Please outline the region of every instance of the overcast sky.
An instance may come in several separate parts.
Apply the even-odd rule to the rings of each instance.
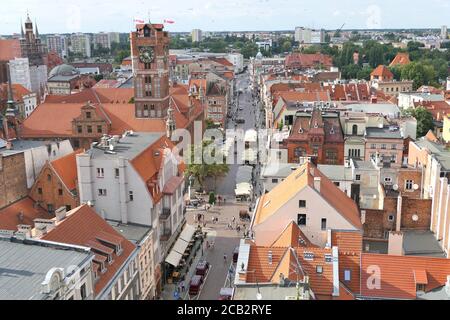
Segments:
[[[450,0],[376,0],[372,1],[356,0],[198,0],[84,0],[70,1],[42,0],[2,0],[0,14],[0,34],[20,33],[20,20],[24,21],[29,10],[31,19],[37,21],[40,33],[57,33],[113,31],[127,32],[131,30],[133,18],[143,18],[147,20],[149,16],[153,22],[161,22],[165,19],[175,20],[175,24],[165,26],[170,31],[189,31],[194,28],[213,31],[228,30],[232,31],[245,30],[293,30],[296,25],[315,28],[336,29],[345,23],[344,29],[365,28],[439,28],[445,24],[450,25]]]

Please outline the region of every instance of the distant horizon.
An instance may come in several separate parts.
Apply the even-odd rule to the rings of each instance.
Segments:
[[[28,12],[33,23],[36,21],[41,34],[96,33],[101,31],[127,33],[133,29],[133,19],[137,18],[160,23],[167,19],[176,22],[165,26],[169,32],[180,33],[189,33],[193,28],[213,32],[236,32],[293,31],[297,25],[314,29],[337,30],[344,24],[344,30],[428,30],[440,29],[442,25],[449,24],[450,0],[428,0],[425,11],[418,0],[375,0],[368,3],[356,0],[348,0],[338,3],[331,0],[323,0],[319,3],[302,0],[238,0],[223,1],[219,0],[193,0],[189,1],[173,0],[168,3],[153,5],[141,0],[128,0],[125,6],[106,0],[79,0],[75,3],[65,3],[46,0],[21,0],[4,3],[0,15],[0,35],[10,35],[20,33],[21,22],[25,21]]]
[[[344,32],[359,31],[370,31],[374,32],[391,31],[440,31],[441,27],[437,28],[394,28],[372,29],[357,29],[359,28],[351,29],[341,29],[340,31]],[[279,33],[288,32],[295,33],[295,28],[291,30],[203,30],[199,29],[204,33],[254,33],[275,32]],[[105,33],[111,33],[128,34],[134,30],[126,31],[111,31],[103,30],[96,32],[80,32],[86,34],[94,34],[102,32]],[[76,32],[69,33],[63,32],[43,33],[39,31],[39,34],[44,36],[57,34],[62,35],[68,35],[78,33]],[[193,29],[188,31],[169,31],[170,34],[191,33]],[[12,37],[21,33],[17,33],[11,34],[0,34],[0,36]],[[326,32],[331,32],[336,31],[339,29],[322,29]],[[158,23],[157,21],[152,23]]]

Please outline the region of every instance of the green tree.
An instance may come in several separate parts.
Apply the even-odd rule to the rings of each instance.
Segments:
[[[292,45],[291,41],[285,40],[287,41],[284,41],[281,48],[282,48],[283,53],[286,52],[291,52],[292,48]]]
[[[216,196],[214,192],[210,192],[209,194],[209,198],[208,202],[210,205],[214,205],[216,201]]]
[[[207,177],[216,178],[226,175],[229,171],[229,167],[222,154],[222,163],[214,163],[210,164],[205,161],[204,149],[212,143],[212,141],[205,141],[199,145],[191,145],[190,151],[188,155],[188,165],[186,169],[188,175],[194,176],[202,188],[202,190],[204,186],[204,182]],[[196,152],[202,156],[200,163],[196,163],[195,158]],[[213,150],[212,157],[215,157],[215,152]]]
[[[417,121],[417,138],[423,137],[427,134],[429,130],[433,130],[434,128],[433,115],[426,109],[422,107],[417,107],[419,108],[412,109],[412,108],[405,111],[403,113],[404,116],[410,116],[414,117]]]
[[[413,80],[413,87],[414,91],[423,85],[429,85],[435,82],[436,77],[436,73],[432,65],[429,65],[422,62],[413,62],[407,65],[406,65],[401,68],[401,76],[402,80]]]

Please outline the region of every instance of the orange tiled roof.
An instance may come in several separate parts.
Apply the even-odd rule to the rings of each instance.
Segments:
[[[398,65],[405,65],[410,63],[409,53],[405,52],[406,53],[400,52],[399,52],[392,61],[389,66],[392,67]]]
[[[174,177],[177,181],[168,181],[165,186],[163,186],[164,190],[160,190],[158,183],[157,183],[166,152],[170,152],[173,150],[174,146],[173,142],[164,135],[163,136],[134,158],[130,162],[138,173],[144,182],[146,182],[148,189],[152,196],[155,202],[158,202],[163,193],[168,193],[173,192],[172,189],[178,187],[184,177]]]
[[[307,101],[305,102],[320,101],[330,101],[330,97],[328,91],[324,90],[321,91],[309,92],[287,91],[281,92],[280,91],[279,96],[284,99],[283,100],[287,102],[288,101],[295,102],[297,101],[302,102]]]
[[[31,92],[20,84],[12,84],[12,88],[14,100],[17,102],[19,102],[23,101],[23,96],[31,94]],[[3,83],[5,84],[0,84],[0,101],[3,100],[7,101],[8,97],[8,92],[9,88],[7,83]]]
[[[278,283],[281,272],[287,278],[296,282],[297,278],[296,268],[300,269],[299,280],[303,279],[304,275],[308,275],[310,279],[310,284],[314,293],[320,295],[331,295],[333,291],[333,268],[331,263],[325,263],[325,254],[331,254],[331,249],[310,247],[304,248],[293,248],[294,252],[292,252],[292,248],[270,247],[259,247],[251,244],[247,268],[246,283],[253,283]],[[304,252],[311,252],[314,256],[312,261],[304,259]],[[315,271],[318,265],[323,266],[323,273],[319,274]],[[272,255],[272,263],[269,263],[269,251]],[[297,259],[300,265],[298,268]]]
[[[277,239],[272,243],[271,247],[309,247],[314,246],[304,234],[295,222],[291,221],[286,227]]]
[[[268,193],[263,195],[260,199],[258,207],[255,214],[254,223],[255,225],[263,222],[271,216],[277,213],[283,205],[297,194],[301,190],[307,186],[314,187],[314,177],[321,177],[320,195],[348,221],[358,229],[362,229],[362,225],[360,220],[359,211],[353,200],[351,199],[335,185],[312,164],[308,162],[301,166],[273,189]]]
[[[416,288],[417,280],[426,284],[425,288],[426,292],[445,285],[448,275],[450,275],[450,259],[429,257],[409,256],[403,256],[380,254],[373,254],[363,253],[361,257],[361,295],[365,297],[378,298],[407,299],[416,299]],[[380,288],[375,288],[369,285],[373,284],[373,271],[379,271]]]
[[[372,71],[371,76],[377,76],[382,77],[380,76],[387,78],[393,78],[394,76],[392,72],[385,66],[384,65],[380,65]]]
[[[339,255],[339,277],[353,293],[359,294],[360,290],[360,258],[362,250],[362,241],[363,239],[361,231],[336,231],[332,230],[332,246],[337,246]],[[346,269],[351,271],[351,277],[350,281],[345,281],[344,274]]]
[[[67,217],[63,220],[52,230],[42,237],[43,240],[59,242],[69,244],[92,247],[93,243],[100,245],[102,244],[96,238],[105,233],[120,239],[123,251],[120,257],[113,253],[113,264],[106,264],[107,271],[103,274],[99,273],[99,278],[95,285],[95,295],[99,294],[108,283],[121,268],[136,248],[136,246],[125,238],[104,220],[90,207],[85,204],[69,212]],[[103,256],[99,254],[97,256]]]
[[[50,163],[52,167],[57,174],[68,190],[72,190],[76,189],[77,185],[76,186],[77,178],[77,172],[76,155],[85,151],[80,149],[69,154],[54,160]]]
[[[27,197],[13,203],[6,207],[0,209],[0,229],[15,231],[17,231],[17,225],[21,225],[20,224],[33,226],[34,224],[33,219],[50,219],[54,218],[49,213],[41,207],[37,205],[31,198]],[[18,218],[20,213],[23,213],[22,219]]]

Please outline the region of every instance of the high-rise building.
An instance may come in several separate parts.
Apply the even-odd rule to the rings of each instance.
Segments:
[[[132,62],[134,75],[135,105],[135,116],[139,118],[166,118],[169,105],[169,60],[168,62],[170,38],[167,32],[163,30],[164,26],[161,24],[138,24],[135,31],[130,34]]]
[[[325,42],[325,33],[323,29],[319,30],[317,30],[301,27],[296,27],[295,32],[295,41],[301,43],[309,44],[310,43],[321,43]]]
[[[58,54],[61,58],[66,58],[68,55],[68,41],[66,37],[58,34],[54,34],[56,35],[49,35],[46,40],[47,42],[47,47],[49,52],[54,52]]]
[[[120,43],[120,33],[116,32],[109,32],[110,42],[113,43]]]
[[[83,56],[84,57],[91,57],[91,50],[90,39],[88,35],[86,34],[80,33],[76,33],[78,34],[72,34],[71,37],[71,51],[75,54],[79,54]]]
[[[446,24],[445,26],[444,24],[441,28],[441,39],[446,40],[448,37],[448,32]]]
[[[101,47],[101,48],[105,48],[110,49],[111,47],[111,42],[110,35],[109,33],[101,32],[100,33],[94,34],[93,41],[95,50]]]
[[[202,30],[198,29],[193,29],[191,33],[192,38],[192,42],[201,42],[202,40]]]

